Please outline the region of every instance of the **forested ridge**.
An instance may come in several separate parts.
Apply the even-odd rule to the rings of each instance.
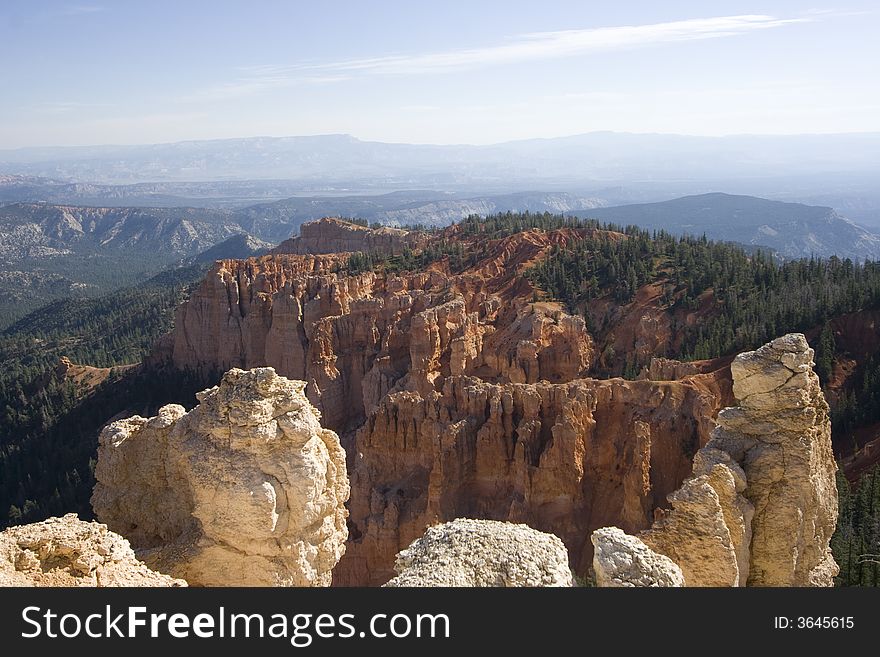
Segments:
[[[67,254],[53,258],[26,258],[11,265],[12,269],[0,277],[0,331],[31,313],[38,312],[54,300],[93,299],[119,289],[145,283],[149,273],[155,271],[157,265],[166,266],[170,264],[168,258],[158,258],[140,254],[121,254],[107,253]]]
[[[685,361],[716,358],[754,349],[787,332],[812,332],[824,326],[814,341],[816,369],[824,386],[828,381],[837,353],[828,321],[842,315],[880,307],[880,263],[869,261],[861,263],[835,257],[780,261],[775,255],[760,248],[667,233],[549,213],[509,212],[488,217],[470,216],[450,230],[437,232],[427,248],[391,256],[373,252],[352,253],[346,266],[347,272],[417,270],[445,258],[453,274],[476,264],[487,240],[501,239],[523,231],[570,229],[565,246],[554,246],[543,259],[524,272],[544,298],[563,302],[571,313],[583,316],[594,336],[604,320],[590,314],[591,301],[606,299],[617,305],[631,303],[639,289],[649,283],[661,288],[660,307],[669,311],[676,340],[665,353],[651,354]],[[843,392],[832,410],[836,434],[840,435],[880,419],[880,354],[855,372],[855,384]],[[676,310],[701,311],[696,323],[680,322]],[[633,378],[646,363],[627,362],[624,374]]]
[[[880,263],[872,261],[860,263],[834,257],[782,261],[764,249],[694,237],[547,213],[509,212],[488,217],[470,216],[448,231],[431,231],[434,237],[424,249],[391,255],[374,252],[354,252],[342,269],[351,274],[374,270],[388,272],[418,270],[445,258],[451,273],[460,272],[477,263],[486,241],[504,238],[523,231],[571,229],[566,246],[554,246],[545,257],[524,272],[544,298],[563,302],[571,313],[583,316],[594,335],[602,320],[590,314],[590,302],[601,298],[627,305],[647,283],[661,287],[660,306],[672,315],[672,332],[680,338],[663,353],[651,354],[685,361],[716,358],[750,350],[788,332],[815,332],[816,327],[824,327],[814,341],[816,369],[824,386],[828,381],[837,353],[828,321],[842,315],[880,307]],[[880,354],[855,372],[856,383],[843,392],[832,410],[835,430],[840,435],[880,419]],[[698,323],[677,323],[675,310],[700,310]],[[624,374],[633,378],[646,363],[627,362]]]
[[[784,333],[809,330],[833,317],[880,305],[880,262],[857,263],[833,257],[827,260],[814,258],[788,261],[780,264],[761,251],[748,255],[738,246],[710,241],[704,238],[678,237],[662,232],[651,234],[630,226],[624,239],[614,239],[605,231],[585,237],[569,248],[556,248],[529,272],[530,279],[553,298],[564,301],[572,312],[582,312],[585,304],[593,298],[610,294],[619,304],[631,301],[638,289],[647,283],[657,283],[663,286],[663,302],[670,310],[680,305],[696,310],[704,294],[711,293],[712,307],[699,325],[675,327],[686,333],[680,352],[665,355],[683,360],[712,358],[757,347]]]
[[[75,362],[104,367],[138,362],[158,335],[170,330],[173,310],[185,297],[190,289],[204,274],[206,266],[200,265],[162,272],[142,284],[93,298],[71,298],[54,301],[18,321],[0,333],[0,359],[7,364],[0,375],[0,383],[26,381],[55,363],[62,354]]]
[[[93,391],[82,390],[69,380],[52,375],[61,355],[76,362],[103,368],[140,362],[155,339],[170,329],[174,310],[204,273],[204,266],[165,271],[141,285],[91,299],[68,299],[52,302],[6,329],[0,336],[0,362],[5,363],[0,373],[0,524],[27,522],[74,510],[87,517],[91,510],[87,502],[94,482],[93,471],[97,432],[110,415],[129,408],[132,412],[154,412],[160,404],[172,401],[194,401],[194,392],[204,387],[200,378],[184,373],[167,373],[162,376],[136,369],[111,369],[108,380]]]

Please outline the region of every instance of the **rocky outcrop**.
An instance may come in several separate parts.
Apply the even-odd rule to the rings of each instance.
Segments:
[[[424,535],[398,554],[395,563],[396,576],[384,585],[390,587],[568,587],[574,585],[565,547],[558,537],[535,530],[527,526],[487,520],[457,519],[451,522],[428,528]]]
[[[684,579],[681,568],[669,558],[653,551],[639,539],[626,533],[615,527],[605,527],[594,531],[590,537],[594,548],[593,569],[597,587],[684,587]]]
[[[120,373],[135,367],[137,365],[124,365],[111,368],[101,368],[73,363],[68,357],[62,356],[52,371],[47,371],[42,381],[42,385],[46,386],[53,382],[61,384],[69,383],[75,386],[79,394],[90,392],[106,381],[115,373]]]
[[[273,253],[307,255],[352,252],[374,252],[387,255],[399,253],[408,247],[413,247],[425,239],[423,235],[400,229],[383,226],[378,228],[372,228],[341,219],[328,217],[315,221],[306,223],[301,226],[299,236],[286,240],[273,250]]]
[[[686,480],[683,486],[667,497],[673,509],[661,515],[650,529],[639,534],[639,538],[651,549],[667,556],[680,566],[687,586],[705,586],[724,587],[737,586],[739,582],[738,564],[729,529],[726,525],[719,497],[706,475]]]
[[[656,381],[663,380],[676,380],[693,375],[710,373],[729,366],[732,357],[726,357],[708,360],[690,361],[682,361],[659,357],[653,357],[647,366],[643,367],[638,377],[639,379]]]
[[[198,585],[329,586],[332,569],[344,551],[346,510],[343,506],[349,495],[344,453],[334,432],[321,428],[318,414],[303,394],[304,383],[279,377],[271,367],[246,371],[233,369],[225,374],[219,386],[199,393],[199,405],[188,413],[179,405],[164,406],[154,418],[133,417],[111,423],[100,435],[93,506],[98,518],[112,529],[127,537],[147,564]]]
[[[693,472],[695,477],[704,477],[717,496],[720,504],[725,526],[730,536],[730,542],[736,561],[737,579],[730,585],[745,586],[749,571],[750,549],[752,534],[751,526],[754,513],[754,505],[743,495],[747,484],[744,471],[726,452],[710,447],[704,447],[695,454]]]
[[[695,455],[693,475],[669,497],[673,510],[660,512],[652,528],[638,535],[648,547],[671,558],[680,566],[687,586],[831,586],[838,569],[828,548],[837,517],[836,464],[832,453],[828,409],[813,368],[813,353],[802,334],[788,334],[754,351],[738,355],[731,365],[733,392],[740,405],[723,409],[708,444]]]
[[[802,334],[790,334],[777,339],[755,351],[741,354],[732,362],[733,390],[740,406],[722,410],[709,445],[725,452],[742,465],[747,482],[744,495],[754,506],[748,585],[755,586],[830,586],[838,570],[830,551],[829,542],[836,525],[837,512],[836,463],[832,454],[829,410],[813,368],[813,352]]]
[[[519,309],[512,321],[490,334],[481,349],[483,362],[489,371],[496,372],[506,380],[516,383],[535,383],[542,380],[552,382],[566,382],[578,378],[588,371],[593,354],[592,342],[582,318],[569,315],[555,307],[541,304],[532,304]]]
[[[0,533],[0,586],[45,587],[151,587],[186,586],[186,582],[153,571],[137,559],[127,540],[107,529],[106,525],[79,520],[75,514],[68,514],[62,517],[54,517],[42,522],[9,528]]]

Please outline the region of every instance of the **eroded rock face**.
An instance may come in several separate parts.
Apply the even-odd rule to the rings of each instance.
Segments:
[[[593,568],[597,587],[682,587],[685,582],[681,568],[668,557],[655,552],[638,538],[627,534],[616,527],[604,527],[593,532],[590,538],[594,547]]]
[[[105,524],[80,521],[74,513],[59,517],[54,517],[42,522],[8,528],[0,533],[0,586],[81,587],[153,587],[186,586],[186,582],[151,570],[137,558],[126,539],[108,530]]]
[[[407,546],[433,524],[464,516],[522,523],[560,537],[568,548],[574,572],[584,575],[592,562],[591,530],[618,523],[631,533],[649,527],[652,510],[691,473],[693,450],[708,440],[718,398],[694,381],[672,382],[578,380],[565,384],[490,384],[471,376],[449,376],[440,390],[424,395],[416,391],[391,392],[355,436],[350,509],[351,542],[333,577],[336,584],[381,584],[392,576],[393,554]]]
[[[751,526],[755,508],[743,494],[747,484],[744,470],[725,452],[709,447],[704,447],[695,454],[693,474],[696,478],[704,476],[718,498],[726,528],[730,536],[730,544],[735,556],[737,577],[731,586],[746,586],[748,578],[752,532]]]
[[[651,549],[670,558],[680,566],[685,582],[688,586],[705,586],[726,587],[738,585],[739,577],[736,555],[724,517],[719,497],[706,474],[688,480],[668,498],[673,508],[655,521],[651,529],[638,534],[639,538]]]
[[[99,519],[129,539],[146,563],[187,580],[191,584],[211,586],[258,585],[329,586],[332,569],[342,555],[347,534],[345,505],[349,492],[344,453],[334,432],[321,428],[318,414],[303,394],[304,383],[279,377],[271,367],[246,371],[234,369],[225,374],[219,386],[199,393],[200,404],[188,413],[179,405],[164,406],[155,418],[134,417],[112,423],[101,432],[92,505]]]
[[[538,381],[565,382],[585,375],[595,354],[583,320],[567,314],[555,304],[529,304],[530,291],[522,289],[521,269],[566,236],[537,236],[526,233],[502,239],[477,271],[452,274],[440,264],[425,271],[396,274],[365,272],[350,277],[342,271],[347,255],[276,255],[246,260],[219,260],[194,293],[175,313],[175,330],[159,341],[148,362],[153,365],[169,364],[179,369],[216,373],[233,368],[274,367],[280,375],[308,382],[306,395],[321,412],[324,425],[341,433],[359,427],[391,389],[429,390],[439,388],[445,375],[468,374],[489,380],[533,383]]]
[[[681,568],[687,586],[831,586],[838,569],[828,548],[837,517],[836,465],[831,448],[828,408],[813,369],[813,353],[802,334],[788,334],[754,351],[738,355],[732,363],[733,391],[740,405],[722,410],[709,443],[694,456],[693,476],[669,497],[673,510],[660,513],[652,528],[638,535],[650,548],[673,559]]]
[[[525,525],[485,520],[457,519],[451,522],[428,528],[423,536],[397,555],[395,566],[396,576],[384,585],[390,587],[569,587],[574,584],[565,547],[558,537],[535,530]]]
[[[738,355],[731,365],[738,407],[724,409],[718,416],[718,425],[708,446],[725,451],[741,464],[747,481],[744,495],[754,506],[748,584],[752,586],[830,586],[837,569],[830,552],[829,542],[836,525],[838,499],[835,479],[836,465],[832,452],[829,410],[813,368],[813,352],[802,334],[790,334],[777,339],[755,351]]]

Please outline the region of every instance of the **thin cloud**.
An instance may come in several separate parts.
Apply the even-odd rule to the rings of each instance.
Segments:
[[[736,36],[819,20],[817,15],[792,18],[782,18],[766,15],[737,15],[731,16],[677,21],[644,25],[610,27],[530,33],[513,37],[503,44],[483,47],[422,54],[406,54],[325,62],[315,62],[284,66],[262,65],[237,68],[238,77],[232,81],[206,88],[180,99],[184,102],[221,101],[257,94],[268,90],[307,84],[328,84],[365,76],[410,76],[445,73],[485,67],[580,56],[594,52],[628,49],[674,43]]]
[[[779,18],[767,15],[739,15],[641,25],[543,32],[519,35],[500,45],[422,54],[407,54],[285,66],[268,65],[237,68],[240,77],[234,81],[203,90],[183,100],[222,100],[249,95],[270,89],[300,84],[337,82],[359,76],[400,76],[434,74],[526,62],[579,56],[593,52],[627,49],[690,41],[730,37],[802,23],[814,22],[818,17]]]
[[[105,11],[106,8],[101,6],[75,6],[66,9],[61,12],[66,15],[72,15],[94,13],[98,12]]]
[[[417,75],[523,62],[576,56],[592,52],[734,36],[798,23],[813,22],[813,18],[804,17],[783,19],[765,15],[741,15],[703,19],[695,19],[637,26],[626,26],[544,32],[521,35],[502,45],[435,53],[360,59],[304,66],[264,68],[264,73],[280,74],[311,70],[327,70],[389,75]]]
[[[101,103],[70,101],[45,101],[34,106],[34,111],[43,114],[64,114],[87,109],[102,108],[111,107],[112,105],[108,103]]]

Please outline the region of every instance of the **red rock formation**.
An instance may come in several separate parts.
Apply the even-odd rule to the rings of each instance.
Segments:
[[[642,368],[638,378],[644,380],[660,381],[665,380],[675,380],[698,374],[712,373],[721,370],[729,369],[730,364],[733,360],[733,356],[729,356],[708,360],[682,361],[660,357],[651,358],[649,364]]]
[[[73,363],[67,356],[62,356],[54,369],[53,374],[56,381],[61,382],[67,381],[72,383],[83,391],[89,391],[104,382],[109,376],[111,372],[111,368],[101,368],[84,365],[80,365]],[[131,367],[129,366],[122,366],[125,368]]]
[[[119,365],[112,368],[95,367],[73,363],[68,357],[62,355],[54,368],[45,372],[36,382],[35,389],[29,394],[36,394],[53,384],[71,384],[77,398],[83,399],[90,395],[105,384],[111,384],[124,372],[136,369],[139,365]]]
[[[598,357],[596,365],[601,372],[612,376],[622,374],[627,365],[634,366],[637,371],[649,366],[653,357],[670,353],[680,353],[685,332],[678,327],[697,325],[714,311],[712,292],[703,293],[698,308],[693,309],[681,304],[670,307],[663,299],[663,284],[658,282],[645,285],[638,289],[633,299],[629,303],[620,304],[608,295],[589,301],[586,305]]]
[[[301,226],[299,236],[284,241],[272,252],[278,254],[324,254],[363,251],[367,252],[374,251],[387,254],[399,253],[407,246],[412,247],[423,241],[419,234],[391,227],[382,227],[374,229],[337,218],[324,218],[318,221],[306,223]]]
[[[175,330],[159,341],[150,360],[152,364],[169,362],[178,368],[220,372],[233,368],[274,367],[281,376],[307,381],[309,399],[321,410],[324,425],[340,432],[356,428],[396,384],[426,393],[451,374],[474,374],[491,381],[568,381],[587,373],[592,356],[591,340],[581,319],[566,314],[555,304],[531,304],[529,295],[514,291],[524,280],[516,274],[554,242],[553,238],[537,240],[535,234],[525,233],[498,241],[478,270],[453,276],[438,265],[426,271],[399,275],[369,272],[351,276],[336,272],[346,256],[311,256],[279,255],[243,260],[219,260],[187,302],[175,312]]]

